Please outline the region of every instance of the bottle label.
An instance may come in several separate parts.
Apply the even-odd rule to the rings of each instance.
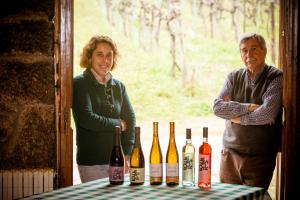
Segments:
[[[194,162],[195,154],[193,153],[184,153],[183,156],[183,165],[182,170],[183,168],[182,177],[183,175],[183,180],[193,181],[194,179],[194,167],[195,169]]]
[[[145,168],[130,168],[130,182],[135,183],[143,183],[145,178]]]
[[[209,155],[205,155],[199,154],[199,167],[198,176],[198,180],[202,182],[210,182],[211,178],[211,174],[210,169],[211,171],[211,166],[209,166],[210,161],[210,157]]]
[[[175,177],[175,176],[179,176],[178,163],[172,164],[168,164],[167,162],[166,167],[166,176]]]
[[[109,177],[110,181],[124,181],[124,167],[122,166],[110,166],[109,169]]]
[[[150,176],[153,177],[162,177],[162,165],[161,163],[159,164],[150,164]]]

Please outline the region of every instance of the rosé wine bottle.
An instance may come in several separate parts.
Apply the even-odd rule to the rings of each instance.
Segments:
[[[208,143],[208,129],[207,127],[203,127],[203,143],[199,148],[199,160],[198,179],[198,187],[203,190],[210,190],[211,186],[211,159],[212,151],[211,147]]]

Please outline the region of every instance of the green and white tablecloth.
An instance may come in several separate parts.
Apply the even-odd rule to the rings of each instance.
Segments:
[[[131,186],[127,176],[123,185],[115,186],[110,185],[108,178],[93,181],[86,183],[60,189],[51,192],[33,196],[26,199],[51,199],[55,200],[64,199],[81,199],[121,199],[154,199],[152,200],[161,199],[187,199],[191,200],[196,199],[212,199],[216,200],[239,199],[263,199],[265,189],[257,187],[252,187],[241,185],[218,183],[213,183],[210,191],[202,191],[197,186],[189,188],[185,188],[180,185],[173,187],[169,187],[164,183],[158,186],[154,186],[150,185],[147,179],[144,185],[136,186]]]

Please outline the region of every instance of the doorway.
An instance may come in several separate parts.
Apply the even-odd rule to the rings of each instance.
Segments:
[[[172,46],[172,31],[168,32],[167,20],[165,25],[161,27],[159,45],[155,37],[152,41],[144,41],[143,37],[147,36],[151,33],[155,32],[145,25],[145,29],[149,28],[148,32],[146,31],[139,33],[137,27],[129,27],[130,24],[134,25],[138,23],[137,20],[129,24],[130,17],[134,18],[136,15],[131,15],[113,9],[114,4],[108,9],[104,1],[95,1],[88,4],[83,1],[76,1],[74,7],[74,33],[75,43],[77,38],[81,41],[75,44],[74,53],[74,76],[82,72],[78,65],[81,50],[92,35],[101,33],[111,35],[121,45],[122,55],[120,66],[117,70],[115,76],[125,81],[130,95],[140,97],[132,100],[137,107],[138,118],[137,125],[142,126],[142,134],[145,133],[145,144],[143,144],[146,152],[150,149],[152,136],[152,121],[160,121],[160,132],[162,139],[163,147],[167,147],[168,141],[168,121],[176,120],[176,135],[178,143],[178,151],[180,151],[185,141],[185,128],[192,128],[194,144],[197,150],[202,141],[202,127],[208,126],[210,136],[209,140],[213,143],[214,156],[213,171],[213,177],[217,182],[218,176],[219,154],[221,147],[221,139],[224,128],[224,124],[222,120],[213,116],[211,109],[211,103],[221,89],[225,75],[235,67],[240,66],[236,37],[238,37],[239,33],[241,27],[235,27],[234,31],[228,36],[222,33],[218,33],[215,29],[211,28],[208,20],[205,25],[197,28],[207,31],[205,37],[201,35],[196,31],[186,28],[190,38],[185,40],[196,45],[198,47],[185,45],[183,49],[180,43],[181,38],[178,35],[176,39],[179,43],[174,44],[182,51],[176,53],[175,57],[181,59],[173,60],[172,49],[168,46]],[[141,84],[128,77],[128,73],[132,74],[137,71],[139,73],[133,77],[140,77],[141,80],[158,81],[167,79],[157,75],[158,78],[148,76],[154,71],[159,74],[160,69],[167,76],[174,76],[176,79],[170,79],[169,90],[159,87],[154,86],[155,94],[151,93],[148,87],[146,90],[133,91]],[[195,108],[178,105],[173,101],[163,101],[166,99],[172,99],[172,93],[184,84],[188,84],[183,92],[187,97],[196,97],[197,101],[187,98],[175,98],[181,100],[183,105],[190,102],[201,105]],[[76,184],[80,182],[77,171],[75,157],[76,153],[74,150],[74,180]],[[218,15],[226,15],[228,19],[235,21],[238,16],[223,12]],[[153,59],[162,64],[155,67],[147,66]],[[278,36],[279,11],[277,10],[276,22],[277,30],[274,34]],[[219,55],[226,55],[226,60],[211,62],[212,59],[218,60]],[[215,16],[212,23],[218,23],[220,29],[226,25],[216,21],[217,16]],[[276,62],[274,56],[271,52],[267,62]],[[135,68],[131,69],[127,66],[132,66],[135,59],[140,60]],[[212,87],[211,81],[218,85],[213,87],[210,91],[198,89]],[[176,114],[161,116],[157,113],[167,113],[171,111]],[[279,41],[269,33],[268,40]],[[275,180],[271,186],[273,195],[275,195]],[[181,77],[184,70],[187,70],[188,78]],[[121,21],[121,12],[123,17],[127,21],[117,24],[116,21]],[[210,74],[214,69],[218,69],[221,74]],[[153,105],[161,105],[162,108],[157,112]],[[218,48],[219,52],[211,52],[212,46]],[[158,100],[154,103],[145,101],[149,99],[155,100],[156,95]],[[179,114],[173,110],[177,110],[185,115],[173,118]],[[150,113],[143,110],[146,106],[150,107]],[[201,14],[211,15],[209,9]],[[196,57],[202,57],[199,60],[189,61]],[[163,52],[157,45],[168,50]],[[199,52],[192,52],[192,49],[198,48]],[[226,45],[221,45],[217,42],[221,40]],[[168,107],[171,103],[173,104],[176,109]],[[144,15],[147,15],[147,8],[144,8]],[[259,28],[257,21],[257,26],[253,26],[253,30]],[[188,3],[185,3],[183,7],[189,7]],[[126,5],[124,9],[138,9],[136,8],[128,8]],[[215,56],[207,56],[207,52]],[[173,12],[179,12],[175,7]],[[174,26],[179,26],[177,20]],[[174,72],[172,71],[174,62],[175,62]],[[194,80],[202,79],[200,83]],[[206,76],[199,76],[204,73],[206,73]],[[191,13],[188,18],[193,18]],[[199,20],[203,20],[199,14]],[[200,110],[197,114],[194,110]],[[186,57],[182,58],[184,52]],[[150,95],[143,95],[148,92]],[[203,44],[208,40],[208,44]],[[199,98],[204,100],[199,102]],[[75,141],[73,147],[75,151]],[[147,54],[151,55],[148,59]],[[76,15],[81,13],[80,17]],[[185,109],[189,111],[184,113]],[[161,30],[165,27],[165,31]],[[187,83],[183,81],[189,80]],[[144,102],[139,105],[139,102]],[[173,27],[174,32],[176,28]]]

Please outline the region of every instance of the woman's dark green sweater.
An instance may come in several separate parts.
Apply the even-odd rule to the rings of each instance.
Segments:
[[[125,88],[123,83],[113,78],[107,82],[106,86],[97,82],[90,69],[86,69],[82,74],[74,78],[73,97],[73,115],[76,127],[77,161],[78,165],[99,165],[108,164],[111,151],[113,146],[115,126],[121,126],[121,119],[126,121],[126,131],[121,134],[122,147],[125,155],[130,155],[134,144],[134,137],[135,115]]]

